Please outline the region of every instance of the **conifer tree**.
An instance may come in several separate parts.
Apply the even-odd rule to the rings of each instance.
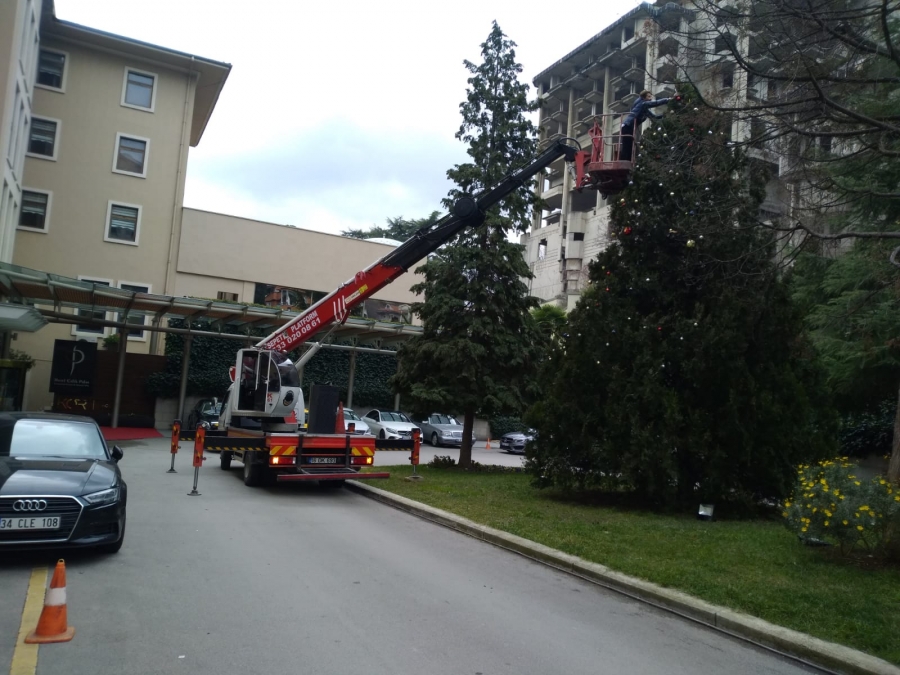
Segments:
[[[424,302],[412,306],[424,323],[424,336],[408,341],[398,353],[398,371],[392,382],[397,389],[409,396],[418,410],[442,410],[464,414],[464,430],[459,465],[471,466],[471,438],[475,414],[520,413],[536,392],[535,370],[544,340],[529,310],[538,305],[522,280],[531,277],[522,255],[522,247],[508,241],[509,230],[520,231],[527,227],[532,194],[520,189],[488,212],[484,225],[464,231],[417,270],[426,278],[412,290],[424,294]],[[444,203],[448,208],[460,194],[475,194],[496,184],[509,172],[532,161],[535,155],[535,128],[526,116],[537,106],[528,100],[528,85],[517,80],[522,69],[515,56],[514,45],[495,22],[487,39],[481,46],[482,63],[464,62],[471,75],[466,100],[459,105],[463,120],[456,137],[469,144],[470,161],[448,170],[448,176],[456,185]]]
[[[783,496],[790,488],[798,463],[830,450],[832,424],[812,356],[802,337],[800,318],[773,263],[773,252],[755,226],[764,183],[755,166],[729,142],[725,119],[708,109],[693,107],[688,93],[686,107],[670,112],[645,133],[630,186],[613,198],[609,228],[615,242],[590,265],[590,285],[569,317],[567,337],[552,359],[545,376],[551,383],[528,417],[539,433],[528,460],[539,484],[634,491],[645,500],[660,505],[696,506],[699,500],[751,500]]]

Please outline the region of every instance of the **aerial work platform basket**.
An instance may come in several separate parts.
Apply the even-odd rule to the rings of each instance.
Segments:
[[[613,117],[609,115],[597,115],[589,134],[591,141],[591,152],[585,150],[577,152],[575,164],[576,179],[575,190],[592,189],[599,191],[604,198],[622,191],[629,183],[634,166],[633,159],[637,149],[636,136],[622,133],[604,135],[603,128],[600,122],[602,117]]]

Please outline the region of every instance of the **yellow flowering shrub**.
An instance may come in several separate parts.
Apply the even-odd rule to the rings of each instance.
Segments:
[[[857,467],[844,457],[798,467],[796,483],[790,498],[783,503],[782,514],[789,529],[797,534],[802,540],[827,542],[839,546],[842,554],[848,554],[855,549],[861,549],[877,555],[885,555],[892,539],[900,537],[900,490],[880,477],[867,481],[856,475]]]

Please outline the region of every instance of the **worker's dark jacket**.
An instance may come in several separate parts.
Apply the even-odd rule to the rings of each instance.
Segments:
[[[659,106],[664,105],[670,101],[669,97],[656,100],[646,100],[639,98],[633,106],[630,112],[625,118],[622,123],[623,127],[633,125],[636,121],[639,125],[649,117],[659,119],[660,117],[650,112],[650,109]]]

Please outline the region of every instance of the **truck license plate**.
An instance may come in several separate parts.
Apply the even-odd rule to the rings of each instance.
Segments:
[[[334,457],[312,457],[308,458],[308,462],[312,464],[338,464],[338,458]]]
[[[56,515],[41,516],[11,517],[0,518],[0,531],[15,530],[38,530],[59,529],[61,516]]]

